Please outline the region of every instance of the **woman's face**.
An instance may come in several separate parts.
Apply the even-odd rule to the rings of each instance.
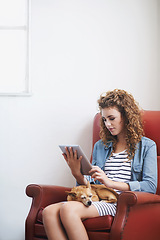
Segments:
[[[126,134],[125,133],[125,126],[124,119],[121,114],[116,107],[108,107],[110,108],[106,108],[102,109],[102,118],[104,122],[106,127],[110,132],[113,136],[117,136],[118,138],[118,136]]]

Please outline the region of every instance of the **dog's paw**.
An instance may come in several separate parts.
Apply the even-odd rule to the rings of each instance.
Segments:
[[[111,199],[109,200],[100,200],[101,202],[112,203],[116,203],[118,201],[115,199]]]

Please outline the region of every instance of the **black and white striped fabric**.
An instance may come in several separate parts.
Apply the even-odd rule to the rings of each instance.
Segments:
[[[115,203],[107,203],[103,201],[98,201],[100,202],[94,202],[92,203],[96,208],[97,209],[100,216],[111,215],[111,216],[115,216],[116,212],[116,210],[117,204]]]
[[[128,156],[126,150],[123,151],[119,153],[113,153],[111,157],[107,160],[106,159],[105,168],[104,170],[108,178],[114,181],[121,182],[127,182],[131,180],[131,163],[132,162],[128,161]],[[121,192],[116,190],[114,191],[117,191],[119,193]]]
[[[114,181],[121,182],[126,182],[130,181],[131,177],[131,163],[132,162],[128,161],[128,156],[126,150],[122,151],[124,152],[117,153],[113,153],[110,158],[106,160],[105,167],[105,169],[104,170],[108,178]],[[100,216],[109,215],[115,216],[116,210],[116,204],[108,203],[101,201],[99,202],[93,202],[93,204],[97,209],[99,213]],[[120,193],[120,191],[114,190],[118,193]]]

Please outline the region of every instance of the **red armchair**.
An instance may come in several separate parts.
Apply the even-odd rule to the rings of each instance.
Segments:
[[[118,198],[117,212],[115,217],[109,216],[91,218],[84,221],[84,224],[87,230],[88,234],[90,240],[129,240],[160,240],[160,111],[145,111],[143,118],[145,135],[155,141],[157,145],[157,149],[158,157],[157,155],[158,167],[158,182],[157,193],[153,194],[141,192],[134,192],[128,191],[121,193],[119,199]],[[50,204],[66,200],[66,191],[70,189],[68,188],[57,186],[49,186],[32,184],[26,187],[26,193],[28,196],[33,198],[31,208],[26,221],[25,236],[25,240],[43,240],[47,239],[42,220],[42,212],[45,207]],[[94,119],[93,130],[93,145],[99,138],[99,114],[97,114]]]

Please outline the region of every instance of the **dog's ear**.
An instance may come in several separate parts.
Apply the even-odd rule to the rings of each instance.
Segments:
[[[76,193],[74,192],[72,192],[66,191],[67,195],[72,197],[76,197]]]
[[[87,183],[87,188],[91,189],[91,186],[89,180]]]

